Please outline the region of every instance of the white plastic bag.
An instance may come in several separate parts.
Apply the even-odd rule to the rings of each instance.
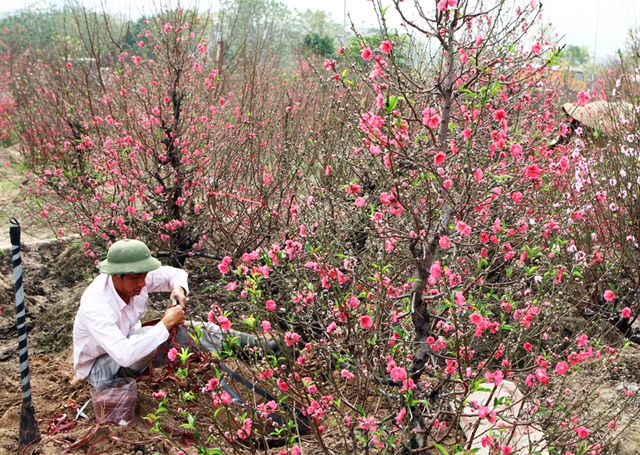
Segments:
[[[134,420],[137,397],[137,390],[136,381],[132,378],[117,378],[104,382],[96,386],[91,389],[91,395],[96,419],[98,423],[112,423],[123,426],[130,424]]]

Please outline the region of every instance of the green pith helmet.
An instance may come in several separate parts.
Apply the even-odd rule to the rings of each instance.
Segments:
[[[98,266],[100,272],[112,275],[137,274],[144,273],[158,269],[161,265],[161,262],[151,256],[150,251],[146,245],[141,241],[130,239],[125,239],[116,242],[109,248],[106,259],[99,261]]]

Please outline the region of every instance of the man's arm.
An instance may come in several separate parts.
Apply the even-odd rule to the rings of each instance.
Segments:
[[[174,305],[166,309],[164,316],[161,321],[169,331],[174,327],[183,324],[185,320],[185,311],[181,305]]]
[[[189,294],[188,279],[188,275],[186,271],[181,269],[168,266],[163,266],[147,274],[146,284],[148,292],[172,292],[172,298],[173,296],[173,292],[180,293],[180,291],[176,288],[182,288],[182,294],[185,298]],[[180,300],[176,298],[179,304]]]
[[[107,305],[93,305],[82,310],[82,324],[90,334],[91,340],[89,344],[100,347],[105,351],[121,366],[128,367],[151,353],[161,344],[168,339],[169,335],[167,325],[176,324],[176,315],[172,314],[165,322],[158,324],[145,332],[127,337],[118,324],[118,315]]]
[[[186,312],[188,305],[188,300],[185,289],[181,286],[176,286],[171,293],[170,299],[172,306],[179,306]]]

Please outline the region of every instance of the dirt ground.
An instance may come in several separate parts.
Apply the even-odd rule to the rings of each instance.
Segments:
[[[20,206],[25,190],[19,168],[19,156],[15,149],[0,149],[0,284],[0,455],[20,454],[19,437],[21,393],[15,313],[15,301],[9,237],[9,218],[14,216],[20,220],[23,227],[23,246],[24,282],[33,402],[42,440],[22,450],[26,454],[55,454],[66,453],[74,455],[107,453],[117,455],[176,454],[180,449],[190,455],[195,453],[184,434],[177,432],[170,441],[156,433],[149,432],[151,425],[142,417],[157,409],[157,401],[152,395],[154,391],[176,387],[170,379],[162,379],[162,370],[156,372],[153,379],[139,383],[136,416],[132,424],[126,427],[110,425],[97,425],[91,404],[84,410],[88,418],[78,417],[76,407],[86,404],[90,397],[90,386],[75,377],[72,367],[71,331],[80,296],[96,272],[95,266],[73,239],[63,243],[57,240],[46,240],[51,237],[45,226],[39,225]],[[635,345],[626,354],[617,375],[609,379],[610,393],[603,391],[602,398],[615,397],[614,391],[620,387],[640,389],[640,351]],[[190,308],[205,315],[213,297],[207,280],[206,267],[194,267],[190,277],[192,292]],[[612,453],[623,455],[636,455],[640,453],[640,422],[634,421]],[[311,437],[303,437],[299,442],[305,454],[321,453],[320,449],[314,446]],[[159,316],[166,301],[151,301],[148,319]],[[225,453],[248,453],[240,447],[222,444]],[[68,431],[60,431],[65,424],[76,426]]]

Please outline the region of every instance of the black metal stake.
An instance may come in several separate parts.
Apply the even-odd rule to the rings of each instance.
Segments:
[[[20,244],[20,227],[19,223],[15,218],[11,218],[10,235],[12,246],[12,253],[14,276],[14,284],[16,303],[16,312],[18,339],[22,392],[22,401],[19,436],[20,440],[20,447],[26,446],[40,439],[40,434],[35,416],[35,412],[31,396],[29,365],[27,345],[26,315],[25,313],[24,298]]]

